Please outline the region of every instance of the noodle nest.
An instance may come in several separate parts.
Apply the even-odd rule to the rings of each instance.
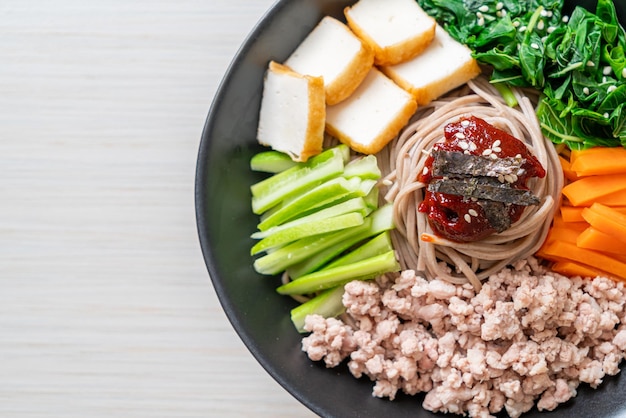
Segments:
[[[394,220],[396,228],[392,233],[393,244],[402,268],[420,271],[430,278],[437,277],[456,284],[470,283],[476,288],[480,288],[481,281],[511,264],[534,254],[542,244],[547,234],[561,195],[563,178],[556,149],[542,134],[535,112],[536,97],[528,96],[522,89],[513,89],[519,105],[515,107],[507,106],[502,97],[486,78],[482,76],[471,81],[465,86],[446,96],[418,109],[411,122],[398,137],[377,155],[384,177],[383,181],[384,199],[393,203]],[[539,205],[527,207],[519,220],[508,229],[472,243],[457,243],[435,236],[429,225],[426,214],[418,211],[418,207],[424,196],[426,184],[416,180],[423,170],[428,153],[434,144],[443,140],[443,129],[448,123],[455,122],[464,117],[476,116],[505,131],[525,143],[546,170],[545,178],[532,178],[527,187],[542,200]],[[426,234],[431,242],[421,240],[422,234]]]

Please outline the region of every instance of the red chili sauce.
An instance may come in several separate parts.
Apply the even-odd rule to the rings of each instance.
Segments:
[[[517,157],[525,160],[516,176],[507,178],[507,183],[512,188],[528,190],[527,181],[533,177],[543,178],[546,174],[545,170],[537,159],[520,140],[479,118],[471,116],[445,126],[444,133],[445,141],[433,145],[433,150],[457,151],[486,158]],[[424,199],[418,208],[420,212],[426,213],[429,223],[435,234],[455,242],[470,242],[480,240],[498,231],[493,227],[487,218],[480,200],[457,195],[430,191],[426,188]],[[426,169],[417,179],[427,184],[442,177],[432,176],[433,155],[426,159]],[[511,223],[518,221],[525,207],[515,204],[509,204],[506,207]]]

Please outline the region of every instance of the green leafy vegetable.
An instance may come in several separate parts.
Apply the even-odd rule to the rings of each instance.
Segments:
[[[544,134],[553,142],[566,145],[572,149],[582,149],[594,146],[626,146],[626,114],[623,110],[626,98],[625,67],[626,35],[618,20],[613,0],[598,0],[595,14],[581,7],[576,7],[568,18],[563,16],[563,0],[530,0],[510,1],[472,0],[417,0],[424,10],[432,16],[456,39],[469,47],[478,61],[492,68],[491,79],[510,106],[516,104],[505,86],[534,87],[544,94],[536,111]]]

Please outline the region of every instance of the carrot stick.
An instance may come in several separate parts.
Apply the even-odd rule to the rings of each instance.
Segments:
[[[568,223],[577,222],[586,222],[582,216],[582,207],[565,206],[561,206],[560,209],[561,216],[564,222]]]
[[[579,176],[601,175],[626,173],[626,148],[617,147],[613,148],[605,147],[595,147],[581,151],[577,151],[574,161],[570,165],[570,170],[574,171]]]
[[[578,236],[582,231],[579,231],[573,228],[554,226],[549,230],[546,238],[546,242],[550,242],[554,240],[558,240],[576,244]]]
[[[553,220],[553,227],[574,230],[579,233],[586,229],[589,225],[584,219],[579,222],[565,222],[564,218],[560,216],[555,216]]]
[[[626,243],[626,216],[607,206],[595,202],[591,207],[584,209],[582,213],[583,218],[592,226],[600,231],[609,235],[622,242]]]
[[[570,152],[570,156],[569,160],[570,164],[573,164],[580,155],[586,151],[584,150],[571,150]]]
[[[552,265],[552,270],[563,275],[571,277],[575,276],[586,277],[594,278],[599,276],[604,277],[609,276],[606,272],[586,265],[581,263],[576,262],[567,260],[558,261]]]
[[[562,170],[564,174],[566,180],[573,181],[577,180],[578,176],[576,172],[571,169],[571,164],[568,160],[563,157],[559,155],[559,160],[561,164]]]
[[[626,243],[619,241],[610,235],[598,230],[591,226],[581,232],[577,238],[576,243],[579,247],[589,249],[610,253],[626,255]]]
[[[582,216],[582,212],[585,207],[561,206],[560,208],[560,212],[563,222],[567,223],[571,223],[586,222]],[[615,210],[622,214],[626,214],[626,207],[622,206],[616,206],[606,205],[611,207]]]
[[[622,174],[594,176],[584,177],[567,185],[563,189],[563,193],[573,206],[587,206],[605,196],[626,190],[626,173]]]
[[[607,205],[612,207],[619,206],[626,206],[626,188],[617,192],[609,194],[608,195],[599,197],[596,202]]]
[[[610,256],[597,251],[580,248],[575,244],[558,240],[554,240],[546,245],[541,250],[545,257],[551,260],[556,261],[568,260],[580,263],[584,261],[584,264],[607,272],[614,275],[623,280],[626,280],[626,263],[625,263]]]

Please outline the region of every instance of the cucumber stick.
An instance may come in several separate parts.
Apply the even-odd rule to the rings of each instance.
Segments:
[[[316,236],[307,237],[285,245],[255,260],[254,267],[258,273],[268,275],[275,275],[281,273],[290,267],[316,255],[318,253],[337,246],[354,236],[365,233],[372,227],[371,215],[365,218],[364,224],[355,227]]]
[[[315,271],[341,254],[361,242],[373,236],[389,230],[393,229],[392,209],[392,205],[385,205],[370,215],[366,220],[365,226],[352,229],[355,233],[350,234],[346,233],[336,239],[337,243],[333,245],[329,245],[299,262],[294,263],[287,268],[289,276],[294,279]]]
[[[376,157],[373,155],[367,155],[367,156],[354,160],[345,165],[343,176],[347,178],[355,177],[359,177],[363,179],[369,179],[378,180],[381,176],[381,172],[378,166]]]
[[[287,270],[292,277],[298,277],[313,271],[351,247],[368,238],[393,228],[392,211],[392,206],[388,204],[375,211],[365,218],[364,223],[358,226],[342,230],[304,238],[285,245],[255,260],[254,267],[258,273],[268,275],[275,275]],[[293,266],[297,271],[293,276],[291,270]]]
[[[327,317],[340,315],[345,309],[342,304],[343,286],[351,280],[369,280],[381,274],[400,270],[388,231],[394,228],[392,205],[388,204],[378,208],[379,199],[378,182],[381,176],[375,155],[365,156],[350,161],[350,149],[343,144],[327,150],[303,163],[297,163],[287,160],[288,156],[274,151],[263,152],[253,157],[250,163],[251,169],[273,174],[269,177],[251,186],[253,212],[261,217],[255,233],[250,236],[258,241],[251,249],[251,255],[260,255],[254,262],[255,271],[265,275],[276,275],[286,271],[291,281],[277,288],[277,292],[286,295],[311,295],[311,299],[291,311],[291,319],[298,332],[304,332],[305,316],[315,313]]]
[[[257,226],[259,230],[264,231],[272,227],[279,225],[311,210],[331,203],[351,194],[358,195],[362,194],[359,179],[348,180],[344,178],[341,177],[330,180],[302,194],[263,219]]]
[[[337,286],[327,290],[311,299],[296,307],[291,310],[291,319],[297,330],[301,333],[305,332],[304,328],[305,320],[307,315],[316,314],[320,315],[326,318],[340,316],[345,310],[342,300],[344,290],[344,286]]]
[[[253,255],[277,246],[287,243],[295,241],[302,238],[314,236],[333,231],[341,230],[364,224],[364,219],[363,214],[356,212],[349,213],[320,220],[316,220],[304,223],[297,224],[289,228],[282,229],[279,231],[271,234],[252,247],[251,254]]]
[[[251,158],[250,167],[253,171],[271,173],[275,174],[284,171],[297,165],[298,163],[292,160],[290,156],[284,153],[272,150],[258,153]]]
[[[374,278],[379,275],[385,273],[400,270],[400,265],[396,259],[394,251],[388,251],[386,253],[368,258],[364,260],[349,264],[327,269],[320,270],[301,277],[277,288],[277,292],[284,295],[300,295],[309,294],[334,287],[356,279],[361,280],[366,280]]]
[[[370,206],[366,203],[365,199],[361,197],[357,197],[317,211],[310,214],[268,229],[259,231],[252,234],[251,237],[255,239],[263,239],[275,233],[294,226],[326,219],[353,212],[358,212],[364,217],[368,215],[372,210]]]
[[[343,256],[338,258],[331,263],[323,267],[323,270],[325,270],[354,263],[372,257],[392,251],[393,249],[389,232],[385,231],[360,246],[354,250]]]
[[[340,151],[333,148],[318,155],[312,158],[306,163],[300,164],[277,174],[251,186],[252,198],[252,206],[254,214],[260,214],[273,207],[290,195],[305,190],[314,182],[339,176],[343,172],[344,166],[344,159],[343,155]]]

